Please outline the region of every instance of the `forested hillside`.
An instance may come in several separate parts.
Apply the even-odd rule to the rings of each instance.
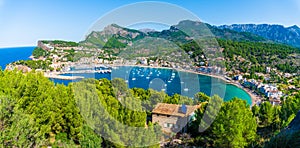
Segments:
[[[151,116],[151,110],[159,102],[178,104],[202,104],[200,109],[196,112],[196,119],[189,127],[188,136],[179,137],[183,142],[179,145],[175,146],[200,146],[223,147],[235,147],[264,146],[264,142],[284,128],[290,123],[300,109],[299,100],[300,94],[289,97],[284,101],[282,106],[273,106],[268,102],[263,103],[260,107],[255,106],[250,109],[246,102],[236,98],[228,102],[222,103],[222,99],[217,96],[209,97],[202,93],[195,94],[194,100],[179,95],[169,96],[162,92],[158,92],[151,90],[135,89],[128,89],[126,83],[121,79],[115,79],[111,81],[104,79],[98,80],[92,79],[88,79],[66,86],[54,83],[42,76],[42,74],[33,72],[25,74],[17,71],[0,71],[0,141],[1,147],[45,147],[49,146],[58,147],[122,147],[122,145],[133,146],[140,146],[147,143],[149,147],[158,147],[160,139],[162,135],[160,127],[154,123],[147,122],[147,117]],[[197,132],[199,125],[204,125],[207,123],[201,123],[201,119],[206,109],[212,113],[215,109],[207,104],[211,101],[216,102],[221,105],[221,109],[213,123],[206,131],[201,133]],[[168,143],[169,147],[174,145],[174,143]],[[131,127],[140,127],[135,130]]]
[[[297,26],[296,25],[288,27],[285,27],[281,25],[277,25],[261,24],[258,25],[254,24],[234,24],[232,25],[227,25],[219,26],[218,28],[227,30],[228,29],[235,31],[241,32],[248,32],[265,38],[273,41],[289,45],[300,48],[300,28]]]

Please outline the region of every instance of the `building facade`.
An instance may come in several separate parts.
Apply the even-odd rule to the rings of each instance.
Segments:
[[[182,105],[178,105],[172,104],[158,103],[152,112],[152,121],[153,123],[157,123],[162,127],[162,131],[167,134],[174,133],[182,132],[183,133],[187,131],[187,127],[189,122],[193,120],[195,113],[195,111],[201,106],[197,105],[196,106]]]

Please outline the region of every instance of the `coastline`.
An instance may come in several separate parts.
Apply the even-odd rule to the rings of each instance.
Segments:
[[[250,96],[251,100],[251,107],[257,104],[261,99],[261,97],[254,94],[253,93],[251,90],[242,86],[238,83],[232,82],[228,83],[227,84],[233,85],[241,89],[242,89]]]
[[[182,72],[192,73],[195,74],[200,75],[207,76],[215,78],[222,80],[227,84],[230,84],[235,86],[243,90],[250,96],[251,100],[251,107],[255,105],[260,99],[261,101],[261,97],[254,94],[252,92],[250,89],[244,87],[240,84],[239,83],[227,80],[224,76],[211,74],[198,72],[191,70],[179,69],[167,67],[157,67],[141,65],[124,65],[121,64],[117,65],[109,65],[114,67],[129,66],[137,67],[152,68],[165,69],[176,70]]]
[[[112,67],[124,67],[122,66],[135,67],[150,68],[163,69],[174,70],[182,72],[191,73],[210,77],[222,80],[223,81],[227,84],[233,85],[243,90],[250,96],[251,100],[251,107],[255,105],[255,104],[262,98],[254,94],[253,93],[250,89],[244,87],[240,84],[237,82],[227,80],[224,76],[220,75],[211,74],[198,72],[191,70],[182,69],[166,67],[154,66],[139,65],[121,64],[108,64],[105,66]],[[81,79],[84,77],[76,76],[61,76],[61,74],[69,73],[67,72],[52,72],[50,73],[44,73],[44,76],[49,78],[53,78],[67,80],[72,80]]]
[[[244,87],[240,84],[232,81],[227,80],[226,78],[220,75],[216,75],[212,74],[202,73],[189,70],[179,69],[181,70],[175,69],[182,72],[184,72],[193,73],[199,75],[207,76],[223,80],[226,84],[230,84],[235,86],[243,90],[250,96],[251,100],[251,107],[255,105],[261,98],[258,96],[253,94],[250,89]]]

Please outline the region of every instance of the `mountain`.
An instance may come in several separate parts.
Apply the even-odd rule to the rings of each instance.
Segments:
[[[300,111],[299,111],[295,118],[292,121],[289,125],[276,136],[273,138],[272,138],[270,142],[266,144],[266,146],[267,148],[270,147],[299,147],[300,145]]]
[[[264,73],[267,67],[275,68],[286,73],[298,73],[299,65],[298,59],[300,50],[291,46],[272,41],[248,32],[240,32],[225,28],[221,28],[197,21],[184,20],[166,30],[160,31],[142,31],[126,28],[113,24],[105,27],[103,31],[93,32],[83,41],[79,44],[86,46],[89,46],[97,48],[104,48],[109,55],[117,56],[121,53],[126,53],[124,57],[130,59],[137,57],[176,57],[175,55],[181,56],[187,54],[195,61],[194,65],[200,66],[204,63],[212,64],[211,62],[218,57],[216,54],[220,49],[215,47],[221,47],[227,62],[226,68],[236,72],[249,73],[254,77],[254,73],[257,72]],[[293,26],[294,30],[296,30],[297,26]],[[186,51],[182,53],[179,49]],[[196,43],[195,39],[201,42]]]
[[[188,42],[193,39],[191,37],[210,38],[215,38],[228,40],[239,41],[267,42],[269,42],[269,40],[259,36],[251,33],[234,31],[229,29],[221,29],[206,23],[195,21],[185,20],[180,22],[176,25],[171,26],[168,30],[164,30],[159,32],[157,31],[146,29],[148,30],[136,30],[122,27],[115,24],[110,25],[105,27],[103,31],[97,31],[99,32],[94,31],[89,34],[84,41],[80,42],[81,45],[101,48],[105,46],[119,47],[121,48],[126,46],[132,44],[133,41],[136,41],[145,37],[156,37],[166,39],[178,43],[184,43]]]
[[[271,40],[275,42],[277,42],[290,45],[296,47],[300,47],[300,29],[299,27],[295,25],[290,27],[285,27],[281,25],[277,25],[261,24],[257,25],[253,24],[234,24],[232,25],[224,25],[217,27],[220,29],[228,29],[233,30],[239,32],[248,32],[265,38]]]
[[[219,28],[206,23],[195,21],[187,20],[185,20],[180,22],[176,25],[171,26],[169,30],[164,30],[161,32],[156,32],[149,35],[173,40],[176,39],[180,41],[183,41],[190,38],[187,35],[194,37],[207,38],[213,37],[214,38],[229,40],[240,41],[248,41],[263,42],[267,42],[268,40],[264,38],[254,34],[243,32],[239,32],[228,29],[219,29]]]
[[[144,32],[127,28],[122,27],[116,24],[111,24],[103,29],[103,31],[94,31],[89,34],[86,38],[85,40],[80,42],[80,45],[85,46],[97,48],[122,48],[127,46],[127,45],[132,43],[132,42],[142,38],[146,35]]]

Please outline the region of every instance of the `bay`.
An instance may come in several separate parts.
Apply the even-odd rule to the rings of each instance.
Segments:
[[[170,95],[178,94],[189,97],[193,98],[197,92],[203,92],[210,96],[214,95],[218,95],[226,101],[228,101],[235,97],[240,98],[247,101],[250,106],[252,102],[250,97],[244,90],[234,85],[228,84],[224,81],[220,79],[204,75],[180,71],[178,71],[171,69],[154,68],[142,67],[123,66],[112,69],[112,73],[82,73],[62,74],[68,76],[82,76],[86,78],[93,78],[98,79],[105,78],[110,80],[116,78],[121,78],[125,80],[130,88],[139,88],[148,89],[150,88],[159,91],[163,91]],[[50,79],[56,83],[61,83],[66,85],[71,82],[81,81],[79,80],[68,80]]]
[[[222,97],[226,101],[230,101],[233,97],[237,97],[247,101],[248,104],[251,105],[251,97],[242,89],[230,84],[227,84],[222,80],[208,76],[174,70],[170,69],[148,68],[140,67],[122,66],[112,70],[112,74],[91,73],[87,73],[63,74],[70,76],[83,76],[86,78],[95,78],[97,79],[106,78],[110,80],[114,78],[121,78],[126,80],[130,89],[135,87],[140,88],[147,89],[151,88],[158,91],[165,91],[168,95],[180,94],[184,96],[193,97],[195,93],[199,92],[203,92],[210,96],[216,94]],[[16,47],[12,48],[0,48],[0,66],[5,70],[6,65],[12,62],[19,60],[28,60],[32,52],[35,47]],[[49,79],[56,83],[67,84],[75,81],[69,80]]]

